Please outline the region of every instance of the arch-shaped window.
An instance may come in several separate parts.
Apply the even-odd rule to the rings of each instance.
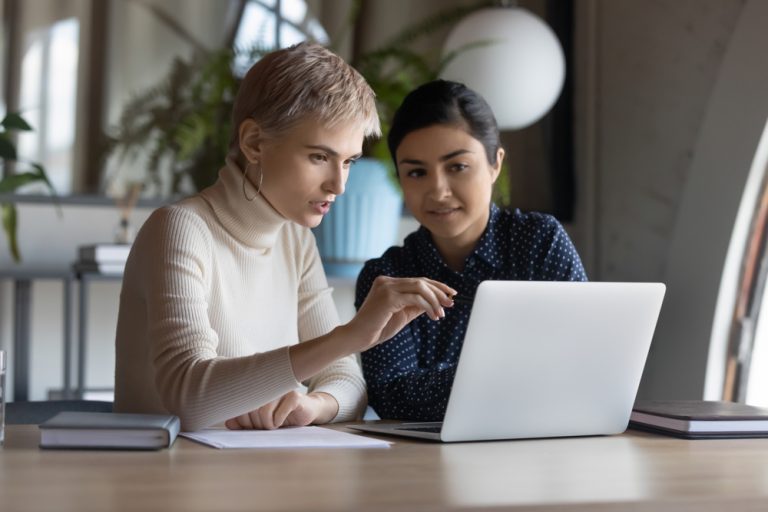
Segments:
[[[727,365],[724,383],[723,399],[758,405],[768,406],[768,298],[766,287],[768,283],[768,125],[767,123],[759,146],[755,154],[752,172],[745,191],[745,199],[751,218],[741,218],[740,223],[749,223],[748,234],[741,264],[741,270],[736,301],[728,339]],[[750,181],[753,187],[759,189],[750,191]]]
[[[726,375],[734,375],[733,361],[728,358],[740,344],[734,343],[733,324],[743,290],[743,269],[750,246],[750,237],[759,231],[754,228],[768,161],[768,137],[765,132],[768,115],[768,97],[762,85],[768,83],[768,68],[761,65],[754,46],[767,38],[763,20],[768,12],[768,3],[750,0],[745,4],[732,33],[703,117],[678,210],[665,264],[664,280],[667,285],[667,294],[644,377],[643,396],[650,398],[689,398],[713,400],[734,397],[724,385],[732,385]],[[747,362],[739,348],[739,364]]]
[[[274,48],[279,48],[293,45],[308,39],[322,43],[328,43],[328,35],[318,21],[313,17],[304,0],[249,0],[244,7],[235,37],[234,44],[236,48],[243,49],[255,47]],[[247,55],[243,54],[237,57],[235,63],[236,68],[243,72],[252,64]]]

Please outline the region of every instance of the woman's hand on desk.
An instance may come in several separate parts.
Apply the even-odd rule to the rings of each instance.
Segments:
[[[411,321],[425,312],[433,321],[445,317],[444,308],[452,306],[456,290],[440,282],[425,278],[396,278],[380,276],[375,279],[366,298],[355,317],[347,325],[356,331],[360,337],[366,344],[361,350],[370,348],[393,337]]]
[[[292,391],[258,409],[226,421],[225,426],[229,429],[235,430],[250,429],[275,429],[285,426],[304,426],[312,424],[322,424],[329,423],[336,415],[338,411],[338,404],[332,396],[323,392],[306,394],[296,391]]]

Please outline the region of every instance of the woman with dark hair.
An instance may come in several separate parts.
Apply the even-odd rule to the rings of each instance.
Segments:
[[[425,277],[448,285],[462,296],[473,297],[480,282],[486,280],[531,280],[586,281],[586,275],[577,252],[565,231],[554,217],[540,213],[502,210],[491,202],[492,187],[500,172],[504,155],[495,118],[486,101],[476,92],[459,83],[440,80],[422,85],[407,96],[395,114],[388,138],[388,143],[407,207],[422,226],[406,238],[402,247],[391,247],[381,257],[367,262],[357,281],[356,308],[362,306],[376,277]],[[438,421],[443,419],[470,313],[470,305],[457,302],[438,323],[422,315],[406,326],[388,343],[377,346],[362,354],[363,370],[368,387],[369,403],[381,417],[425,421]]]

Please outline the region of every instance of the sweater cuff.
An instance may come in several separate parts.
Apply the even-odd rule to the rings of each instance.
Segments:
[[[290,389],[300,388],[303,383],[297,380],[293,369],[290,357],[290,346],[286,346],[261,354],[268,362],[267,364],[276,375],[281,377],[279,380],[283,380],[282,386],[290,385]]]
[[[310,391],[313,392],[321,392],[329,394],[337,401],[339,408],[337,414],[331,421],[332,423],[359,420],[363,414],[367,404],[367,397],[365,389],[361,388],[359,384],[353,381],[344,379],[338,379],[318,386]]]

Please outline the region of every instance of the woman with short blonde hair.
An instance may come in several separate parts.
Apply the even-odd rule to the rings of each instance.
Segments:
[[[341,58],[319,45],[305,43],[295,47],[276,51],[266,55],[253,66],[245,76],[240,86],[241,93],[235,99],[232,115],[232,126],[238,127],[248,118],[257,119],[263,130],[277,137],[301,120],[310,117],[329,127],[352,122],[363,126],[365,137],[379,137],[381,134],[374,93],[362,76]],[[234,130],[229,148],[235,152],[239,152],[239,134]]]
[[[335,54],[317,45],[304,43],[268,54],[252,67],[240,86],[233,111],[233,134],[230,152],[215,184],[192,197],[153,212],[138,234],[125,269],[116,337],[115,411],[178,414],[184,430],[193,430],[224,422],[230,428],[267,428],[351,420],[360,416],[366,402],[365,384],[354,354],[386,341],[417,316],[424,313],[436,320],[442,317],[455,291],[440,283],[422,278],[377,280],[354,319],[341,326],[310,228],[318,225],[344,187],[351,164],[361,156],[363,138],[380,133],[373,92],[360,75]]]

